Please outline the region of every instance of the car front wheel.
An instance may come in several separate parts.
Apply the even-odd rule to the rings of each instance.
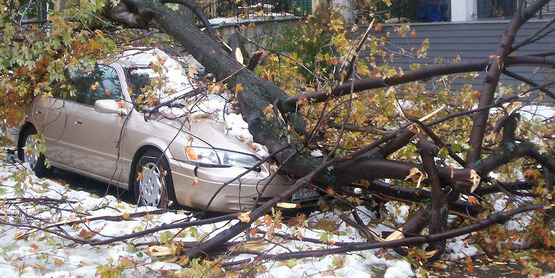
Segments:
[[[134,173],[134,179],[133,192],[136,203],[141,206],[151,206],[161,208],[166,208],[175,202],[173,183],[169,165],[162,153],[156,150],[149,150],[143,154],[137,163]]]
[[[38,134],[34,127],[30,127],[25,131],[20,145],[18,149],[19,154],[19,158],[24,162],[28,163],[30,169],[34,171],[37,176],[42,177],[46,176],[50,173],[50,169],[47,168],[45,164],[45,155],[39,152],[35,135]]]

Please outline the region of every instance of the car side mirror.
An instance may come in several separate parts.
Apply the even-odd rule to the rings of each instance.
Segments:
[[[122,116],[126,116],[128,114],[126,108],[124,107],[122,108],[119,103],[112,99],[102,99],[100,100],[96,100],[94,106],[96,113],[117,114]]]

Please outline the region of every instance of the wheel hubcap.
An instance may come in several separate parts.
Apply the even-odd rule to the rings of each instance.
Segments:
[[[159,205],[162,198],[162,191],[163,187],[162,178],[160,170],[155,163],[150,162],[143,166],[141,174],[141,178],[139,182],[139,188],[142,200],[144,201],[144,205],[157,207]]]
[[[38,158],[37,154],[38,150],[34,144],[34,140],[31,135],[26,138],[25,142],[24,157],[24,162],[28,162],[29,166],[31,169],[35,169],[35,168],[37,164]]]

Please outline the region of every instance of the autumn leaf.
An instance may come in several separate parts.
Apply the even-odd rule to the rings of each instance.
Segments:
[[[83,229],[79,232],[78,237],[85,239],[89,239],[92,238],[95,234],[95,232],[89,231],[85,229]]]
[[[470,264],[467,266],[468,273],[469,272],[471,275],[474,271],[474,266]]]
[[[249,214],[250,216],[250,211],[248,212],[241,213],[238,215],[238,219],[242,222],[249,223],[250,221],[251,220]]]
[[[236,84],[235,88],[234,89],[235,92],[240,92],[244,90],[243,86],[241,85],[243,84]]]
[[[370,188],[371,184],[368,180],[362,180],[361,179],[360,184],[366,188]]]
[[[271,216],[267,214],[267,215],[264,216],[263,219],[265,222],[265,227],[270,227],[272,222],[272,220]]]
[[[54,262],[54,263],[56,266],[60,266],[64,264],[65,262],[63,260],[59,259],[55,259]]]
[[[129,259],[127,258],[121,258],[119,261],[120,265],[124,267],[134,267],[135,265],[135,263]]]
[[[427,179],[428,177],[427,173],[426,172],[422,172],[416,167],[412,167],[414,168],[411,168],[409,175],[406,176],[405,180],[411,180],[417,182],[417,187],[418,189],[421,185],[421,183],[422,181]]]

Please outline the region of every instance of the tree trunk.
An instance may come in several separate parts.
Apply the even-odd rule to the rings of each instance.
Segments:
[[[133,16],[134,22],[144,23],[141,27],[146,28],[155,23],[160,30],[169,35],[182,44],[185,49],[220,80],[226,79],[227,87],[233,90],[239,83],[244,88],[237,93],[237,99],[240,105],[243,118],[248,124],[250,132],[253,136],[255,141],[268,147],[270,153],[276,152],[289,145],[284,151],[278,152],[275,156],[279,163],[289,160],[287,164],[283,165],[285,171],[298,176],[303,176],[309,173],[320,164],[320,160],[314,158],[307,152],[302,152],[302,145],[288,130],[287,124],[276,121],[277,117],[267,120],[263,110],[271,104],[279,104],[279,100],[286,99],[287,95],[278,87],[272,83],[263,79],[246,68],[229,54],[216,42],[210,38],[176,12],[164,6],[158,0],[128,0],[120,2],[118,13],[112,11],[111,18],[129,25],[129,14],[133,10],[137,11]]]

